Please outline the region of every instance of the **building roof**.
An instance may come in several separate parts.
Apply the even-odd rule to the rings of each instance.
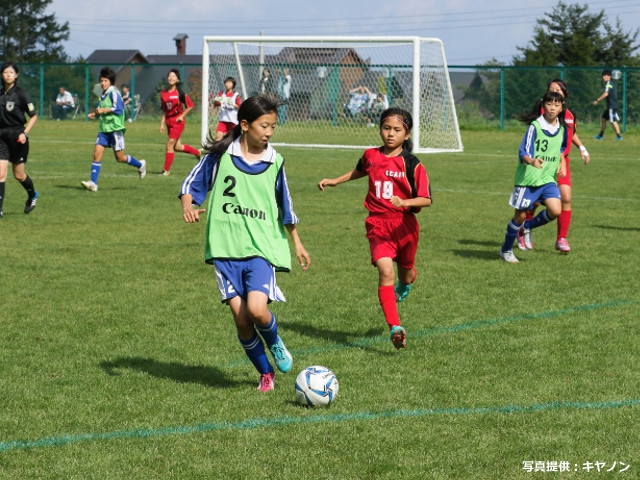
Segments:
[[[103,64],[109,64],[138,63],[149,63],[147,58],[138,50],[96,50],[90,54],[86,60],[88,63]]]
[[[202,55],[185,55],[165,54],[163,55],[149,55],[146,57],[150,63],[155,64],[169,64],[177,66],[181,64],[202,64]]]

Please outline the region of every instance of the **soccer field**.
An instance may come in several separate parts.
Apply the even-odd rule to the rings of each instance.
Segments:
[[[462,132],[464,153],[421,155],[432,184],[434,203],[419,214],[421,236],[417,259],[418,280],[408,299],[398,307],[407,335],[407,350],[394,350],[377,299],[377,272],[371,265],[364,231],[366,178],[321,192],[315,187],[320,178],[342,174],[355,166],[360,151],[282,149],[302,240],[312,259],[310,270],[279,274],[278,282],[288,302],[271,305],[280,323],[280,334],[294,357],[293,371],[277,375],[274,392],[257,392],[258,375],[238,344],[229,310],[220,303],[213,272],[203,261],[204,224],[185,225],[177,195],[183,179],[195,162],[194,157],[177,153],[170,177],[161,177],[166,135],[158,133],[158,121],[129,124],[126,152],[148,161],[148,178],[139,181],[136,169],[119,164],[105,151],[98,193],[84,191],[79,182],[89,178],[96,122],[40,120],[34,127],[28,171],[41,195],[34,212],[23,215],[25,192],[9,175],[1,227],[0,282],[0,479],[437,479],[640,478],[640,370],[638,364],[640,329],[640,239],[639,134],[626,134],[624,142],[615,142],[610,129],[601,143],[580,131],[593,159],[587,167],[573,154],[573,221],[569,236],[572,252],[565,256],[554,251],[556,223],[534,230],[535,250],[517,253],[519,265],[503,263],[497,256],[512,210],[508,205],[523,129],[509,132]],[[339,397],[327,410],[308,409],[295,404],[294,382],[297,372],[310,365],[326,365],[340,381]],[[191,120],[182,141],[197,146],[199,127]]]

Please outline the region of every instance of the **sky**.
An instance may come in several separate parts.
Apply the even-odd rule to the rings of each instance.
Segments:
[[[519,53],[517,47],[527,47],[532,39],[537,21],[558,4],[558,0],[495,0],[488,2],[473,0],[406,0],[391,2],[387,0],[235,0],[231,2],[216,0],[112,0],[105,2],[74,0],[53,0],[46,12],[55,14],[57,23],[69,22],[70,39],[62,44],[71,59],[85,58],[98,49],[137,49],[145,55],[176,54],[174,38],[177,34],[187,34],[187,54],[198,55],[202,54],[202,36],[209,35],[374,35],[437,37],[443,40],[448,65],[477,65],[495,59],[508,65]],[[619,18],[623,32],[633,32],[640,27],[640,0],[594,0],[589,2],[565,0],[567,4],[589,5],[589,13],[594,14],[604,10],[609,23],[614,26]]]

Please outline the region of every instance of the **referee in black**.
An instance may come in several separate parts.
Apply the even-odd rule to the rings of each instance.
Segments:
[[[5,193],[5,184],[8,173],[8,163],[12,164],[14,178],[21,183],[28,196],[24,210],[25,214],[29,213],[35,208],[38,197],[38,193],[34,188],[32,181],[25,171],[29,148],[28,134],[33,127],[37,120],[36,111],[27,92],[17,85],[19,69],[13,62],[4,62],[0,68],[0,74],[2,78],[2,87],[0,91],[0,220],[3,216],[3,205]],[[25,126],[27,115],[29,119]]]

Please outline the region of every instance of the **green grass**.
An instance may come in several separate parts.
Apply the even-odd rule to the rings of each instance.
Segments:
[[[422,156],[432,183],[434,203],[420,214],[421,238],[417,261],[418,282],[399,312],[408,333],[407,350],[398,352],[391,345],[376,296],[377,274],[371,265],[364,230],[366,181],[360,180],[320,193],[315,186],[320,177],[340,175],[355,165],[358,151],[283,149],[302,239],[313,260],[310,270],[279,275],[279,284],[289,301],[274,306],[285,342],[295,358],[293,372],[277,375],[275,392],[257,393],[257,375],[239,347],[229,311],[220,304],[212,269],[203,263],[203,224],[184,225],[177,195],[182,180],[194,163],[193,157],[177,154],[170,178],[154,175],[162,169],[165,135],[157,132],[158,123],[135,122],[127,132],[127,153],[148,160],[149,177],[140,182],[135,171],[104,155],[99,193],[84,192],[79,181],[88,179],[96,128],[92,121],[41,122],[35,126],[27,169],[41,195],[36,210],[24,216],[25,191],[10,177],[0,229],[2,239],[0,289],[0,479],[252,478],[257,479],[400,479],[638,478],[640,469],[638,415],[640,404],[640,371],[637,366],[640,307],[638,151],[640,136],[627,134],[623,142],[591,140],[585,129],[582,137],[593,158],[587,167],[576,156],[572,159],[574,216],[569,238],[573,252],[563,256],[554,251],[555,224],[534,231],[535,250],[517,253],[519,265],[501,263],[497,255],[511,211],[508,204],[522,132],[463,132],[464,153]],[[294,403],[293,383],[297,371],[316,363],[333,369],[340,382],[340,395],[328,410],[309,410]],[[570,472],[541,474],[523,471],[523,461],[570,462]],[[586,473],[582,464],[599,461],[614,472]],[[182,140],[197,146],[199,129],[193,121]]]

